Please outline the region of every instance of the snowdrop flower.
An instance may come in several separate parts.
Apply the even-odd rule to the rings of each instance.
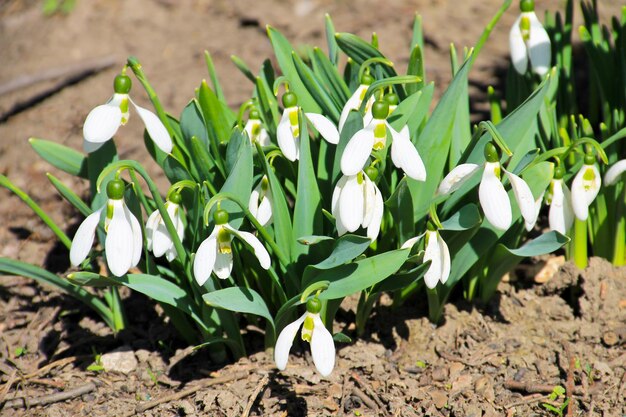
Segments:
[[[300,108],[297,104],[297,98],[295,94],[291,92],[287,92],[283,95],[282,100],[284,109],[282,117],[277,127],[277,139],[279,147],[288,160],[294,161],[299,159],[299,138],[300,132],[298,120],[298,113]],[[339,143],[339,134],[334,124],[324,116],[314,113],[305,113],[306,118],[310,121],[323,138],[333,145]]]
[[[267,225],[272,219],[272,197],[269,188],[269,182],[267,176],[264,175],[258,185],[253,190],[250,197],[248,207],[251,213],[262,226]]]
[[[169,133],[158,117],[150,111],[135,104],[130,98],[129,94],[132,84],[130,77],[126,76],[124,72],[116,77],[114,83],[114,95],[106,104],[100,105],[91,110],[86,119],[83,127],[84,145],[85,151],[90,153],[98,149],[115,135],[120,126],[126,124],[129,118],[129,102],[133,105],[144,123],[150,137],[161,150],[166,153],[171,153],[173,145]]]
[[[372,76],[368,74],[363,74],[361,77],[360,84],[352,95],[345,104],[342,110],[338,124],[339,132],[341,132],[343,128],[351,110],[359,110],[361,106],[367,90],[374,80]],[[366,127],[371,121],[372,117],[371,109],[375,99],[373,95],[368,98],[365,108],[365,116],[363,122]]]
[[[219,279],[225,279],[229,277],[233,268],[232,241],[234,236],[244,241],[247,245],[251,247],[262,268],[269,269],[271,260],[268,252],[258,238],[251,233],[236,230],[228,224],[228,214],[225,210],[218,209],[214,215],[215,227],[209,237],[202,242],[197,251],[194,261],[194,275],[198,285],[202,286],[208,279],[213,271]]]
[[[501,166],[495,145],[490,142],[485,146],[485,162],[481,181],[479,187],[479,200],[486,218],[496,229],[507,230],[512,222],[512,211],[508,195],[501,181],[501,169],[505,173],[511,184],[514,195],[527,228],[532,228],[536,221],[538,213],[535,207],[535,200],[527,183],[520,177],[506,170]],[[457,166],[443,179],[437,191],[437,195],[445,195],[456,190],[482,166],[468,163]]]
[[[607,186],[611,186],[616,184],[622,173],[626,172],[626,159],[617,162],[605,173],[604,181]]]
[[[571,191],[571,197],[573,210],[576,218],[582,221],[587,220],[588,214],[588,208],[595,199],[599,192],[601,183],[601,177],[597,166],[595,163],[595,157],[591,154],[586,154],[584,158],[584,163],[572,182]]]
[[[107,264],[112,274],[119,277],[127,273],[130,268],[136,266],[140,260],[142,249],[142,234],[141,227],[138,221],[128,208],[123,200],[124,190],[124,182],[118,179],[114,179],[109,182],[106,189],[108,198],[107,204],[88,216],[79,227],[73,239],[70,251],[70,260],[72,265],[78,266],[85,260],[91,249],[102,212],[106,209],[106,213],[104,229],[106,233],[105,249]]]
[[[300,318],[286,326],[280,333],[275,346],[274,357],[276,365],[279,370],[284,370],[287,365],[289,353],[295,337],[301,325],[303,325],[301,335],[302,339],[310,343],[313,361],[319,373],[325,377],[330,375],[335,365],[335,348],[333,338],[331,334],[324,325],[319,314],[322,304],[316,297],[307,302],[306,306],[307,310]]]
[[[268,146],[271,144],[269,136],[266,129],[263,127],[258,110],[252,109],[249,114],[249,118],[244,127],[245,132],[247,133],[248,137],[252,143],[258,142],[262,146]]]
[[[564,182],[563,178],[565,171],[563,167],[559,165],[555,169],[554,176],[550,183],[546,197],[546,203],[550,206],[549,213],[549,224],[550,230],[555,230],[562,234],[566,234],[568,230],[572,227],[574,220],[574,215],[571,200],[571,196],[570,191]]]
[[[532,71],[542,77],[547,72],[551,63],[551,48],[549,36],[537,17],[534,11],[534,0],[522,0],[520,3],[521,13],[511,28],[509,38],[510,50],[512,62],[515,69],[518,73],[522,75],[526,73],[529,61]]]
[[[363,169],[372,151],[381,150],[385,148],[387,140],[387,131],[391,133],[393,141],[391,145],[391,159],[395,166],[403,170],[408,177],[421,181],[426,180],[426,171],[422,160],[417,150],[410,140],[408,127],[403,128],[399,133],[387,123],[386,118],[389,114],[389,103],[378,99],[372,106],[373,119],[367,126],[354,134],[347,144],[341,157],[340,165],[343,174],[347,176],[354,176]]]
[[[424,276],[424,280],[427,287],[431,289],[435,288],[438,282],[445,284],[450,274],[450,268],[451,262],[449,250],[447,245],[436,228],[429,223],[427,231],[422,235],[407,240],[402,246],[403,249],[412,247],[417,241],[423,237],[425,238],[425,250],[423,260],[425,262],[430,261],[431,263]]]
[[[377,168],[369,167],[366,173],[361,171],[355,175],[341,177],[334,189],[332,197],[331,211],[336,220],[337,231],[340,236],[348,232],[355,232],[360,226],[367,229],[367,235],[372,241],[376,239],[379,233],[383,214],[384,205],[382,195],[374,182],[378,174]]]
[[[153,252],[154,256],[158,258],[165,255],[170,262],[176,258],[177,254],[173,241],[166,227],[162,217],[159,211],[155,210],[148,218],[146,224],[146,233],[147,249]],[[180,193],[173,193],[169,195],[165,205],[167,212],[174,225],[181,243],[184,236],[184,228],[180,203],[182,199]]]

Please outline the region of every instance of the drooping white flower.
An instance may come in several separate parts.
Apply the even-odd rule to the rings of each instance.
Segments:
[[[595,199],[599,192],[601,184],[601,177],[598,168],[594,162],[592,156],[588,159],[586,154],[584,163],[572,182],[571,193],[572,207],[575,215],[579,220],[584,221],[588,218],[588,208]]]
[[[403,249],[412,247],[417,241],[423,237],[425,238],[425,250],[423,260],[425,262],[430,261],[431,263],[424,276],[424,280],[427,287],[432,289],[436,287],[438,282],[445,284],[450,274],[451,261],[448,246],[441,236],[438,230],[427,230],[424,234],[407,240],[402,246]]]
[[[417,150],[410,140],[408,127],[404,127],[399,133],[387,123],[386,118],[389,113],[389,103],[380,100],[375,102],[372,108],[373,119],[368,125],[354,134],[347,144],[341,157],[340,165],[343,174],[349,176],[355,175],[363,169],[373,151],[384,149],[387,141],[387,131],[391,133],[392,138],[391,151],[391,159],[395,166],[401,169],[411,178],[421,181],[426,180],[426,171],[422,160]]]
[[[367,229],[367,235],[372,241],[376,239],[379,233],[384,209],[384,204],[381,192],[376,185],[365,172],[361,171],[357,175],[347,176],[342,176],[335,187],[332,196],[331,211],[336,220],[337,231],[340,236],[348,232],[355,232],[360,226]]]
[[[170,262],[176,258],[177,254],[173,241],[165,225],[163,218],[157,209],[148,218],[146,224],[146,237],[147,249],[153,252],[154,256],[158,258],[164,255]],[[167,212],[175,227],[180,241],[182,242],[184,235],[184,227],[181,209],[179,205],[180,201],[180,194],[174,192],[169,198],[165,205]]]
[[[85,151],[89,153],[98,149],[115,135],[120,126],[126,124],[129,118],[129,103],[133,105],[143,122],[150,137],[162,151],[169,154],[172,150],[172,141],[166,128],[157,116],[152,112],[135,104],[128,94],[131,87],[131,79],[122,73],[115,78],[114,87],[115,93],[107,103],[98,106],[91,110],[86,119],[83,127],[84,147]]]
[[[271,143],[270,138],[260,119],[259,112],[255,109],[250,111],[248,120],[244,126],[244,129],[252,143],[258,142],[262,147],[269,146]]]
[[[626,170],[626,158],[617,162],[608,169],[605,175],[604,180],[605,184],[608,186],[614,185],[617,182],[623,172],[624,173]]]
[[[108,200],[106,205],[89,215],[79,227],[73,239],[70,251],[70,260],[72,265],[78,266],[86,259],[93,245],[95,234],[102,212],[106,209],[106,214],[104,227],[106,234],[105,249],[107,264],[112,274],[119,277],[127,273],[130,268],[136,266],[140,260],[142,249],[142,236],[141,227],[138,221],[128,208],[123,200],[124,184],[121,180],[116,179],[109,182],[107,189]]]
[[[340,132],[342,131],[351,110],[359,110],[361,106],[366,93],[369,87],[373,81],[373,77],[365,73],[361,78],[361,83],[354,92],[345,104],[341,113],[338,126]],[[371,109],[376,97],[371,94],[365,106],[365,115],[363,121],[365,127],[372,121],[372,114]]]
[[[285,327],[280,333],[275,346],[274,357],[276,365],[279,370],[284,370],[287,365],[289,353],[296,335],[302,324],[302,340],[308,341],[311,346],[312,357],[317,370],[321,375],[325,377],[330,375],[335,365],[335,354],[336,352],[332,335],[325,327],[320,317],[319,312],[321,309],[321,302],[315,298],[307,302],[307,311],[299,318]]]
[[[294,93],[286,92],[282,98],[284,109],[282,117],[277,127],[277,139],[279,147],[286,158],[291,161],[299,160],[299,143],[300,129],[298,121],[298,115],[300,108],[297,104],[297,99]],[[323,115],[314,113],[305,113],[306,117],[325,140],[332,144],[337,144],[339,141],[339,134],[335,125]]]
[[[196,281],[201,286],[207,281],[213,271],[219,279],[225,279],[230,276],[233,266],[232,242],[233,237],[237,237],[251,247],[262,268],[269,269],[271,262],[270,255],[258,238],[251,233],[237,230],[228,224],[228,214],[223,210],[217,210],[214,215],[215,226],[210,236],[201,243],[196,253],[193,268]]]
[[[519,74],[525,74],[528,68],[529,60],[532,71],[540,76],[545,75],[549,68],[551,63],[551,46],[549,37],[546,31],[534,12],[534,2],[526,0],[520,3],[522,12],[513,25],[510,31],[509,39],[509,43],[512,62],[515,69]]]
[[[532,228],[536,221],[538,213],[536,209],[535,200],[528,185],[522,178],[503,168],[500,164],[495,146],[489,142],[485,149],[485,155],[487,160],[483,166],[483,173],[479,187],[479,200],[486,218],[493,226],[501,230],[509,229],[512,219],[511,206],[508,195],[501,181],[501,170],[505,173],[511,184],[515,198],[527,228]],[[461,164],[453,169],[440,183],[437,193],[442,196],[457,190],[482,165],[470,164]]]
[[[565,171],[563,167],[559,165],[555,169],[554,176],[549,185],[546,195],[546,203],[550,206],[549,213],[549,224],[550,230],[555,230],[562,234],[566,234],[568,230],[572,227],[574,220],[574,214],[571,201],[571,196],[570,191],[564,182],[563,178]]]
[[[263,176],[258,185],[253,190],[250,196],[248,207],[251,213],[262,226],[264,226],[270,223],[273,215],[272,210],[272,196],[269,187],[269,182],[267,176]]]

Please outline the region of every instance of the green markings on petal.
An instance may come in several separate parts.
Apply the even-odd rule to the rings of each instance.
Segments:
[[[312,315],[307,315],[305,318],[301,334],[301,339],[310,343],[314,327],[314,320]]]
[[[591,167],[587,167],[583,175],[583,180],[586,182],[592,182],[595,180],[596,176],[594,171]],[[585,188],[588,189],[590,188],[592,184],[585,184]]]
[[[226,229],[222,227],[217,233],[217,237],[218,247],[221,254],[228,254],[232,253],[231,242],[231,236],[230,232]]]

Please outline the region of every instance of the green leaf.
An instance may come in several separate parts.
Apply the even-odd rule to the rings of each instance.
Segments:
[[[317,104],[321,107],[322,113],[331,119],[334,123],[338,122],[340,115],[340,108],[329,95],[319,79],[309,67],[305,65],[301,58],[293,51],[292,55],[294,66],[302,82]]]
[[[332,253],[324,260],[306,268],[314,268],[319,270],[326,269],[330,269],[352,260],[363,253],[364,253],[371,243],[369,238],[362,236],[348,234],[339,238],[335,243]]]
[[[234,195],[244,202],[248,202],[252,191],[253,179],[253,161],[251,144],[249,140],[240,140],[239,145],[238,156],[234,165],[224,184],[220,190],[220,193],[230,193]],[[236,229],[240,227],[244,219],[244,215],[239,205],[234,202],[226,200],[221,203],[221,208],[225,210],[229,213],[229,224]]]
[[[211,88],[207,85],[206,81],[202,81],[198,95],[198,100],[202,114],[208,130],[209,136],[216,143],[225,142],[230,135],[233,124],[234,125],[236,118],[234,114],[226,104],[220,101]]]
[[[231,55],[231,60],[235,65],[242,73],[244,76],[254,83],[256,80],[256,78],[253,73],[248,66],[240,57],[233,55]]]
[[[87,179],[88,178],[87,163],[87,159],[84,154],[73,149],[65,146],[58,143],[42,139],[30,138],[29,142],[35,151],[46,161],[57,168],[72,175]]]
[[[304,288],[310,285],[314,282],[325,281],[329,281],[330,283],[328,288],[320,294],[319,299],[335,299],[344,297],[370,287],[390,276],[400,268],[407,258],[409,254],[409,249],[400,249],[391,251],[351,263],[325,270],[316,276],[309,282],[304,281],[302,287]]]
[[[114,279],[100,275],[95,273],[84,271],[79,271],[67,275],[67,279],[72,283],[79,286],[104,287],[117,286],[122,285]]]
[[[225,97],[217,76],[217,75],[211,56],[209,52],[205,50],[205,60],[210,78],[218,99],[223,102],[226,102]]]
[[[175,284],[158,276],[145,274],[129,274],[116,279],[122,284],[160,303],[168,304],[189,315],[201,327],[208,330],[204,322],[196,310],[195,304],[187,292]]]
[[[46,173],[47,177],[60,194],[77,209],[80,211],[83,216],[87,216],[92,213],[92,209],[79,197],[68,187],[50,173]]]
[[[350,95],[350,90],[340,75],[336,66],[332,64],[326,55],[318,48],[313,48],[313,68],[317,75],[324,81],[329,93],[338,104],[342,105],[346,102]]]
[[[425,75],[424,60],[423,56],[422,49],[419,45],[415,45],[411,53],[409,60],[409,64],[407,70],[407,75],[413,75],[418,76],[421,80],[420,82],[407,85],[406,89],[409,96],[417,92],[423,88],[425,84]]]
[[[329,54],[328,52],[329,61],[335,66],[337,65],[339,57],[339,48],[336,41],[335,36],[335,28],[333,23],[329,14],[325,14],[325,30]]]
[[[268,25],[267,30],[274,52],[282,73],[286,76],[290,83],[290,88],[296,95],[298,99],[298,104],[302,107],[305,112],[321,113],[321,109],[316,102],[311,96],[307,89],[298,75],[297,71],[292,58],[292,53],[294,52],[294,48],[282,34],[274,28]]]
[[[507,251],[512,254],[519,257],[532,257],[551,253],[559,249],[571,239],[555,231],[551,231],[546,233],[545,233],[538,237],[525,243],[522,247],[515,249],[506,248]]]
[[[304,236],[297,239],[297,242],[303,245],[315,245],[321,242],[327,241],[330,240],[335,240],[331,237],[327,236],[319,236],[313,235],[311,236]]]
[[[379,57],[386,58],[374,46],[357,36],[349,33],[337,33],[335,36],[337,43],[341,49],[359,65],[368,59],[375,57]],[[373,64],[371,68],[381,68],[385,78],[398,76],[396,72],[393,68],[386,65],[377,64]],[[401,100],[405,98],[404,90],[400,87],[398,92]]]
[[[262,296],[252,289],[241,287],[231,287],[204,294],[202,299],[210,306],[231,311],[256,315],[265,318],[272,327],[274,327],[274,321]]]
[[[305,255],[309,253],[309,248],[297,243],[297,239],[303,236],[319,234],[322,230],[321,205],[321,198],[313,165],[308,130],[302,112],[299,112],[300,140],[300,151],[298,169],[297,192],[294,210],[293,225],[293,243],[291,255],[293,260],[297,261],[300,255]]]
[[[333,334],[333,338],[334,342],[339,343],[351,343],[352,341],[352,339],[348,336],[341,332],[340,332]]]
[[[415,236],[415,225],[413,219],[413,202],[406,176],[398,184],[390,198],[385,203],[392,215],[394,224],[396,225],[399,241],[404,242],[414,236]]]
[[[0,272],[10,275],[22,276],[33,279],[41,283],[49,285],[61,290],[83,303],[92,309],[112,328],[114,328],[113,315],[110,309],[104,302],[94,295],[64,279],[48,271],[37,266],[6,258],[0,258]]]
[[[182,112],[180,118],[180,126],[183,138],[189,146],[192,138],[196,136],[208,149],[209,142],[206,125],[199,106],[198,101],[194,99],[189,102]]]
[[[443,229],[453,231],[461,231],[470,229],[478,225],[482,221],[478,208],[475,204],[471,203],[462,207],[460,210],[453,214],[446,220],[442,222]]]

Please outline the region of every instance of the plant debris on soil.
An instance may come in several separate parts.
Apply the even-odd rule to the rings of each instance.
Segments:
[[[338,346],[337,367],[328,379],[316,374],[307,345],[293,350],[287,370],[277,372],[270,352],[263,351],[263,333],[250,325],[245,331],[251,334],[250,356],[227,365],[213,363],[206,349],[194,350],[183,343],[152,302],[135,293],[123,292],[130,328],[116,335],[77,301],[21,277],[2,277],[0,288],[0,416],[303,416],[307,415],[418,416],[555,416],[567,397],[571,399],[563,416],[624,416],[626,412],[626,271],[594,257],[585,272],[569,264],[542,270],[525,265],[500,286],[497,297],[481,309],[460,303],[446,305],[445,321],[436,327],[428,321],[424,302],[394,310],[385,296],[380,299],[362,339],[354,337],[354,300],[345,301],[334,326],[357,341]],[[202,51],[210,50],[231,106],[236,107],[252,92],[252,85],[230,64],[230,54],[237,54],[254,69],[272,52],[264,33],[264,24],[276,26],[295,44],[324,45],[323,12],[330,12],[337,29],[367,37],[376,30],[384,53],[400,67],[406,67],[413,12],[423,15],[427,80],[435,82],[439,96],[450,80],[448,44],[472,45],[501,1],[393,0],[380,7],[376,1],[284,0],[255,1],[191,0],[78,1],[76,9],[66,15],[43,16],[40,0],[5,0],[0,5],[0,112],[0,171],[26,190],[71,236],[80,219],[53,191],[44,175],[51,167],[39,159],[26,143],[29,136],[45,137],[80,150],[82,124],[88,111],[110,97],[112,80],[130,54],[138,56],[168,111],[182,109],[205,74]],[[14,196],[0,188],[0,255],[35,263],[63,275],[69,266],[67,250],[55,243],[54,235]],[[487,85],[497,85],[507,66],[508,31],[517,13],[513,5],[488,40],[470,77],[473,113],[480,117]],[[152,167],[141,141],[140,124],[129,124],[116,139],[123,158],[134,158]],[[618,14],[620,1],[603,0],[600,5],[605,17]],[[81,193],[87,185],[58,172],[53,173]],[[136,86],[133,97],[141,105],[147,105],[145,94]],[[539,7],[556,10],[560,1],[537,2]],[[557,386],[563,387],[564,395],[554,395]]]

